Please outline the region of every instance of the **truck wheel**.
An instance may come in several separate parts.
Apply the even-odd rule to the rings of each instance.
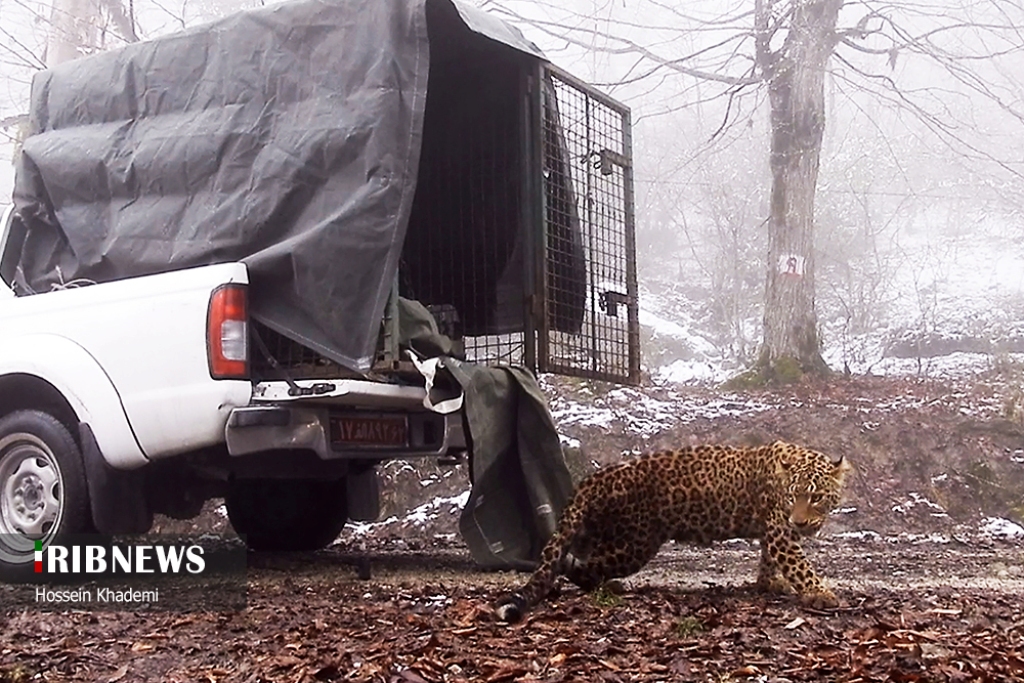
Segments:
[[[47,543],[60,538],[91,531],[92,524],[83,461],[79,447],[65,426],[49,414],[33,410],[21,410],[0,419],[0,580],[11,582],[30,580],[34,575],[34,552],[37,539]]]
[[[236,479],[230,483],[225,500],[229,519],[235,531],[245,537],[246,545],[255,551],[309,551],[323,548],[337,538],[347,520],[346,483],[344,479],[333,481],[276,479]]]

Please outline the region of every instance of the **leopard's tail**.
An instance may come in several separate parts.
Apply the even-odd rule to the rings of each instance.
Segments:
[[[499,599],[495,607],[495,613],[499,620],[511,623],[518,622],[528,611],[547,597],[554,589],[557,578],[565,572],[566,561],[569,557],[569,550],[582,527],[582,515],[574,503],[570,503],[563,514],[559,527],[546,544],[542,552],[540,564],[523,587],[518,591],[506,595]]]

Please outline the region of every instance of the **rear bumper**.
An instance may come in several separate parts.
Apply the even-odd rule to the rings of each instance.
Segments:
[[[425,411],[388,411],[384,413],[357,413],[363,415],[405,419],[406,439],[403,445],[346,444],[331,439],[331,420],[343,414],[357,414],[328,405],[272,405],[241,406],[232,411],[225,428],[227,449],[231,456],[241,456],[265,451],[300,449],[313,451],[323,460],[351,458],[378,458],[442,456],[452,452],[465,450],[467,445],[461,411],[446,415]]]

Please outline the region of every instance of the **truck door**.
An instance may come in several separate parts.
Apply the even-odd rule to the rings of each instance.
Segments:
[[[533,89],[535,117],[541,130],[535,137],[535,174],[539,175],[542,232],[536,279],[541,310],[537,318],[537,368],[544,372],[634,384],[640,381],[640,367],[631,128],[629,108],[552,65],[541,67],[540,87]]]

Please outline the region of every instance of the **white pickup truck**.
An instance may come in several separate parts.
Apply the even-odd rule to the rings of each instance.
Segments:
[[[209,499],[224,496],[230,521],[253,549],[314,549],[332,542],[346,521],[375,519],[379,511],[378,463],[394,457],[472,458],[475,498],[464,510],[475,558],[501,555],[502,563],[536,554],[557,500],[537,491],[562,491],[567,483],[547,463],[560,457],[557,434],[537,389],[538,422],[524,420],[517,393],[497,381],[477,377],[518,374],[486,366],[510,366],[616,382],[638,382],[640,374],[630,110],[554,66],[515,27],[461,0],[293,0],[239,13],[202,27],[75,60],[34,75],[27,134],[15,163],[14,207],[0,228],[0,579],[31,572],[34,544],[84,532],[141,533],[151,528],[154,513],[190,519]],[[540,520],[516,542],[514,505]],[[501,456],[525,453],[515,487]],[[520,433],[549,435],[537,453],[522,445]],[[447,365],[432,387],[429,361],[442,356]]]
[[[205,499],[224,495],[232,524],[256,549],[315,549],[333,541],[347,519],[375,519],[378,513],[376,457],[382,447],[391,456],[444,456],[466,450],[460,412],[443,415],[423,408],[424,388],[345,378],[251,382],[248,366],[247,268],[241,263],[228,263],[14,298],[10,259],[3,259],[12,224],[7,210],[0,232],[0,578],[13,578],[30,570],[35,540],[96,531],[106,534],[146,532],[155,512],[183,518],[196,515]]]

